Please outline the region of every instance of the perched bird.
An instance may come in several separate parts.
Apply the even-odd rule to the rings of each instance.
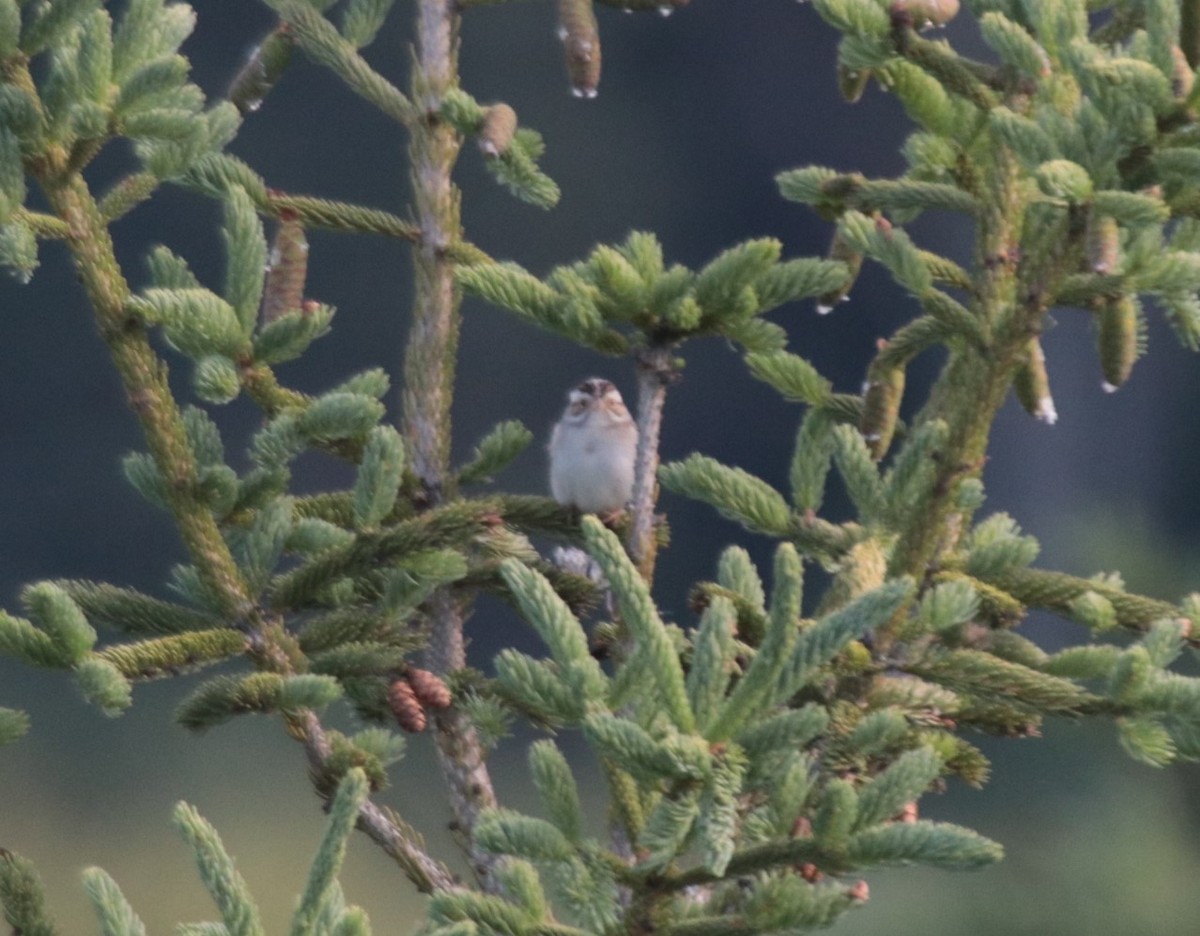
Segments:
[[[610,514],[624,509],[632,494],[637,446],[637,428],[616,387],[606,379],[589,378],[570,391],[568,405],[553,429],[548,447],[551,495],[560,503],[589,513]]]

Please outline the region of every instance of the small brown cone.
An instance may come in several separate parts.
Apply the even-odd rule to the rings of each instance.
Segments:
[[[1024,409],[1033,416],[1049,425],[1053,425],[1058,417],[1050,389],[1044,354],[1039,340],[1036,336],[1029,339],[1024,358],[1014,374],[1013,385],[1015,394]]]
[[[288,313],[302,310],[306,280],[309,249],[303,227],[293,212],[283,212],[280,218],[280,224],[275,234],[269,257],[260,315],[261,323],[267,325]]]
[[[960,7],[960,0],[897,0],[892,5],[892,11],[893,17],[899,12],[906,12],[912,19],[914,25],[918,28],[924,28],[932,26],[943,27],[958,14]]]
[[[601,71],[601,50],[599,33],[592,0],[558,0],[559,35],[564,45],[566,65],[572,93],[579,98],[596,98]]]
[[[1120,261],[1119,227],[1114,217],[1092,213],[1088,220],[1086,232],[1086,250],[1088,264],[1093,272],[1100,274],[1114,273]]]
[[[506,152],[511,145],[518,125],[517,114],[512,107],[504,103],[496,103],[487,108],[478,135],[478,146],[486,157],[497,158]]]
[[[1103,388],[1106,392],[1113,392],[1126,382],[1138,355],[1138,307],[1134,298],[1127,294],[1100,300],[1098,315],[1099,325],[1097,341],[1104,379]]]
[[[389,706],[399,726],[406,732],[417,733],[423,731],[427,723],[427,716],[413,688],[407,680],[401,678],[394,681],[389,688],[388,697]]]
[[[227,96],[243,116],[259,110],[266,95],[273,89],[289,66],[295,41],[288,26],[281,24],[266,36],[262,43],[253,49],[244,65],[234,78],[227,92]]]
[[[406,677],[416,697],[425,707],[439,710],[448,708],[451,704],[452,697],[449,689],[440,677],[427,670],[409,667],[406,673]]]
[[[859,427],[873,459],[880,460],[887,452],[894,436],[905,383],[905,372],[903,367],[886,363],[880,364],[877,359],[868,369],[861,420]],[[881,342],[880,351],[886,346],[886,342]]]

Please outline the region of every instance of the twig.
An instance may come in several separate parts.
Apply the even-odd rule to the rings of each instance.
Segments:
[[[266,0],[267,4],[278,13],[282,21],[287,23],[300,46],[311,59],[335,72],[345,81],[349,88],[374,105],[383,113],[404,125],[411,125],[417,122],[419,115],[418,109],[409,99],[369,65],[352,45],[343,39],[332,24],[308,4],[294,0]]]
[[[275,218],[286,212],[294,214],[304,227],[358,233],[370,233],[415,242],[420,239],[421,233],[417,226],[385,211],[344,202],[309,196],[288,194],[268,189],[267,209]]]
[[[452,889],[458,886],[452,873],[441,863],[432,858],[404,829],[390,818],[384,810],[368,798],[360,809],[358,826],[391,857],[395,860],[419,891],[426,894]],[[314,712],[306,711],[294,723],[303,739],[308,758],[315,774],[324,774],[332,751],[323,727]]]
[[[345,202],[311,196],[290,194],[275,190],[268,190],[268,199],[261,209],[272,217],[279,218],[286,212],[292,212],[304,227],[339,232],[372,234],[421,244],[422,232],[418,226],[384,210]],[[458,263],[475,265],[496,263],[495,259],[475,245],[464,241],[455,241],[441,248],[447,258]]]
[[[28,226],[33,232],[36,237],[43,239],[62,239],[67,237],[69,233],[68,226],[60,219],[51,215],[29,210],[23,207],[17,209],[14,213],[15,219]]]

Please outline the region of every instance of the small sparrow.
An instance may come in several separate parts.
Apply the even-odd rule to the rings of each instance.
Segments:
[[[553,429],[548,447],[552,496],[560,503],[588,513],[611,514],[622,510],[632,495],[637,445],[637,428],[616,387],[606,379],[589,378],[569,392],[569,404]]]

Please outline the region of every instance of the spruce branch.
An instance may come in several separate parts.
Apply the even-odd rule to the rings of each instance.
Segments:
[[[368,785],[366,775],[362,770],[355,768],[345,775],[339,784],[330,804],[330,820],[324,837],[312,864],[309,877],[298,906],[294,912],[291,932],[293,936],[310,936],[317,930],[317,918],[336,883],[344,858],[348,839],[354,828],[368,795]]]
[[[127,679],[152,679],[211,664],[244,653],[248,643],[242,633],[233,629],[223,628],[214,630],[198,631],[139,642],[112,645],[100,651],[99,658],[111,664]]]
[[[290,640],[276,623],[264,619],[254,604],[223,536],[207,506],[196,496],[197,470],[181,413],[168,387],[166,368],[150,347],[144,328],[128,316],[129,287],[115,258],[107,224],[83,179],[50,160],[38,179],[59,221],[44,224],[45,231],[61,235],[72,253],[104,339],[159,470],[170,482],[167,501],[206,589],[217,598],[225,619],[243,624],[251,632],[251,654],[262,665],[288,673],[293,667]],[[449,886],[450,875],[437,867],[381,810],[368,803],[363,806],[364,822],[376,840],[404,866],[421,887]],[[319,739],[322,730],[315,714],[298,709],[288,719],[306,727],[304,735]],[[323,765],[332,753],[327,746],[313,742],[310,756]],[[37,933],[37,921],[31,918],[23,928]],[[19,77],[32,88],[26,72]]]
[[[592,515],[583,519],[582,527],[588,551],[601,567],[611,586],[620,609],[621,618],[633,641],[631,652],[646,659],[652,665],[659,704],[663,712],[680,731],[688,732],[694,730],[694,716],[687,701],[684,676],[674,644],[652,600],[648,584],[622,549],[616,536],[609,531]]]
[[[663,465],[658,474],[668,489],[710,503],[723,515],[744,525],[750,530],[776,536],[786,536],[792,525],[793,517],[784,498],[766,483],[741,469],[727,467],[706,456],[692,454],[686,460]]]
[[[404,364],[405,384],[402,391],[403,431],[415,475],[433,506],[454,493],[450,462],[451,408],[460,322],[460,297],[454,280],[454,263],[446,250],[462,240],[458,193],[450,177],[462,144],[456,129],[438,116],[445,96],[458,86],[458,45],[459,15],[453,0],[418,0],[416,7],[416,59],[413,72],[409,151],[414,208],[422,240],[413,253],[415,293]],[[448,785],[452,810],[465,836],[472,867],[486,891],[498,887],[495,874],[498,857],[475,844],[470,836],[482,813],[498,806],[478,734],[459,707],[451,707],[434,713],[439,767]],[[442,676],[466,667],[463,627],[467,606],[444,591],[435,594],[430,604],[431,637],[425,657],[428,669]],[[415,112],[433,115],[427,120],[414,120]]]
[[[474,537],[482,533],[493,523],[496,516],[495,506],[487,502],[458,501],[434,509],[382,530],[360,531],[351,542],[322,551],[307,563],[276,577],[271,586],[271,601],[276,608],[303,608],[315,602],[322,590],[343,576],[359,574],[424,550],[447,547],[465,549]]]
[[[920,495],[919,502],[908,509],[889,566],[890,573],[922,575],[937,551],[952,545],[945,537],[946,523],[954,511],[954,499],[960,483],[980,473],[991,424],[1008,391],[1013,373],[1023,359],[1029,332],[1045,310],[1041,293],[1033,292],[1035,303],[1015,309],[1007,300],[1016,285],[1016,271],[1012,262],[988,262],[976,275],[977,314],[1003,341],[989,340],[987,356],[968,347],[952,357],[930,396],[925,411],[946,420],[947,434],[932,484]],[[1021,195],[1011,154],[1000,152],[990,172],[990,183],[995,189],[995,204],[978,218],[979,255],[983,258],[1006,258],[1022,219]],[[1057,272],[1053,269],[1043,274],[1049,278]]]
[[[61,218],[48,214],[31,210],[22,207],[15,210],[12,218],[14,222],[26,226],[38,239],[65,239],[69,233],[69,227]]]
[[[913,823],[894,823],[861,832],[850,843],[845,860],[850,867],[921,864],[950,869],[973,869],[995,863],[1003,857],[1003,849],[999,844],[971,830],[953,824],[919,820]]]
[[[106,936],[145,936],[145,927],[124,896],[116,883],[109,875],[99,868],[92,867],[84,870],[83,875],[84,886],[92,902],[98,916],[102,933]]]
[[[515,559],[507,559],[501,566],[501,574],[523,611],[523,615],[536,628],[572,692],[580,697],[581,702],[602,698],[607,689],[607,681],[598,663],[591,657],[585,631],[564,602],[553,590],[548,581]]]
[[[418,835],[392,815],[389,811],[367,798],[361,802],[358,812],[358,825],[381,849],[393,859],[419,891],[426,894],[452,889],[457,886],[455,877],[445,866],[427,853]],[[333,749],[329,734],[314,713],[306,712],[299,715],[293,727],[304,744],[311,768],[318,775],[324,775],[332,757]]]
[[[459,485],[468,485],[490,481],[493,475],[507,467],[532,441],[533,435],[520,421],[512,420],[498,424],[478,444],[469,462],[459,469],[457,479]]]
[[[837,216],[849,210],[872,214],[913,210],[943,210],[975,215],[979,207],[973,195],[954,185],[905,179],[897,180],[875,180],[858,173],[837,173],[821,166],[780,173],[776,178],[781,194],[791,200],[811,203],[825,214]],[[832,258],[840,259],[835,252]]]
[[[980,74],[987,74],[986,67],[969,61],[942,45],[922,38],[916,34],[910,17],[901,12],[893,18],[893,38],[897,51],[909,61],[937,79],[947,91],[968,101],[981,111],[987,112],[999,104],[998,96],[988,85],[996,79],[989,74],[987,80]]]
[[[1179,618],[1184,616],[1180,608],[1167,602],[1131,593],[1101,582],[1054,571],[1009,567],[980,577],[988,584],[994,586],[1021,603],[1033,607],[1050,610],[1069,618],[1076,619],[1075,602],[1089,594],[1096,594],[1111,603],[1119,626],[1135,632],[1144,632],[1153,622],[1168,618]]]
[[[948,652],[913,661],[906,669],[914,674],[958,692],[1032,708],[1039,711],[1075,714],[1096,706],[1100,700],[1068,680],[1046,674],[982,651],[963,649]]]
[[[154,173],[143,171],[129,174],[112,186],[101,198],[98,204],[99,212],[105,221],[110,222],[120,219],[152,196],[162,182]]]
[[[165,367],[149,345],[144,328],[129,321],[127,309],[131,293],[115,257],[111,237],[96,204],[81,177],[72,175],[60,179],[48,174],[40,179],[49,203],[68,226],[67,242],[95,311],[99,327],[125,388],[130,405],[138,417],[159,470],[170,482],[166,499],[189,552],[201,560],[198,566],[202,579],[217,599],[229,620],[244,620],[255,615],[242,578],[209,509],[194,496],[198,474],[184,430],[182,416],[168,386]]]
[[[259,206],[277,219],[291,213],[305,227],[335,231],[374,234],[415,243],[421,238],[419,227],[387,211],[324,198],[284,193],[276,190],[267,190],[265,203]]]
[[[229,936],[263,936],[264,932],[259,913],[244,879],[234,868],[234,863],[226,851],[216,830],[192,807],[180,801],[175,810],[175,821],[177,828],[193,850],[201,877],[218,907]]]
[[[732,692],[717,709],[711,722],[706,728],[705,735],[710,741],[721,742],[736,734],[744,728],[756,705],[761,706],[775,702],[774,684],[779,680],[795,643],[798,628],[803,585],[803,569],[798,553],[788,544],[782,544],[776,552],[774,571],[775,578],[770,611],[762,642],[744,675]]]
[[[0,905],[3,909],[5,919],[16,933],[26,936],[56,936],[57,931],[45,908],[45,900],[41,882],[31,863],[27,859],[0,847]]]
[[[338,34],[336,28],[309,4],[298,0],[264,0],[290,28],[295,40],[312,60],[328,68],[340,77],[354,91],[387,115],[407,126],[415,124],[420,116],[419,108],[366,62],[351,43]]]

